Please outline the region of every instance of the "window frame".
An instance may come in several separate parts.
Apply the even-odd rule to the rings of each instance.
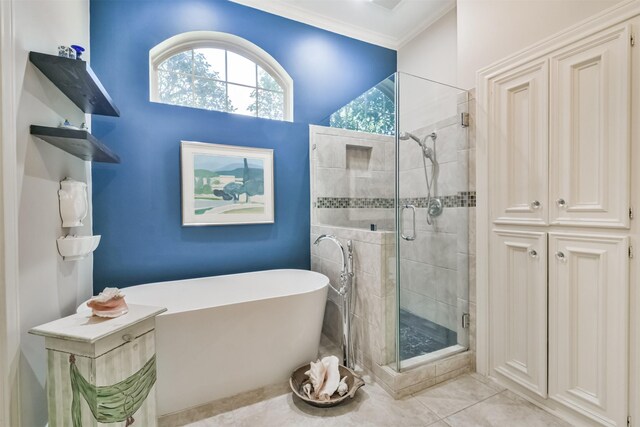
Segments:
[[[163,103],[158,92],[158,67],[169,58],[182,52],[203,48],[223,49],[245,57],[261,67],[280,85],[283,91],[284,99],[283,121],[293,122],[293,80],[283,67],[268,53],[258,46],[247,40],[233,34],[211,31],[193,31],[175,35],[153,47],[149,53],[149,81],[150,87],[149,98],[151,102]]]

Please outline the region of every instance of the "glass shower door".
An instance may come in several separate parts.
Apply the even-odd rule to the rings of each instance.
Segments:
[[[396,230],[397,307],[396,364],[399,370],[468,349],[469,275],[469,212],[475,205],[475,196],[468,188],[469,149],[466,123],[468,93],[463,90],[399,72],[396,79],[396,147]]]

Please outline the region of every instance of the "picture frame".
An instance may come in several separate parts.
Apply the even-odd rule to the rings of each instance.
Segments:
[[[273,149],[268,149],[236,146],[188,141],[181,141],[181,154],[182,226],[261,224],[274,223]]]

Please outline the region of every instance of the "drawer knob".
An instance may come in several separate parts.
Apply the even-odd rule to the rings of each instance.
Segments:
[[[134,337],[130,334],[124,334],[122,337],[123,341],[128,342],[130,342],[134,340]]]

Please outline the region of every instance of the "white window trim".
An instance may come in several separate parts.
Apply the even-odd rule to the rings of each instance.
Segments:
[[[150,102],[161,102],[158,92],[157,74],[159,65],[169,58],[181,52],[201,48],[213,48],[224,49],[243,56],[257,64],[273,77],[282,88],[284,93],[284,121],[293,121],[293,80],[283,67],[268,53],[258,46],[245,39],[232,34],[212,31],[193,31],[176,35],[158,44],[150,50],[149,57]]]

